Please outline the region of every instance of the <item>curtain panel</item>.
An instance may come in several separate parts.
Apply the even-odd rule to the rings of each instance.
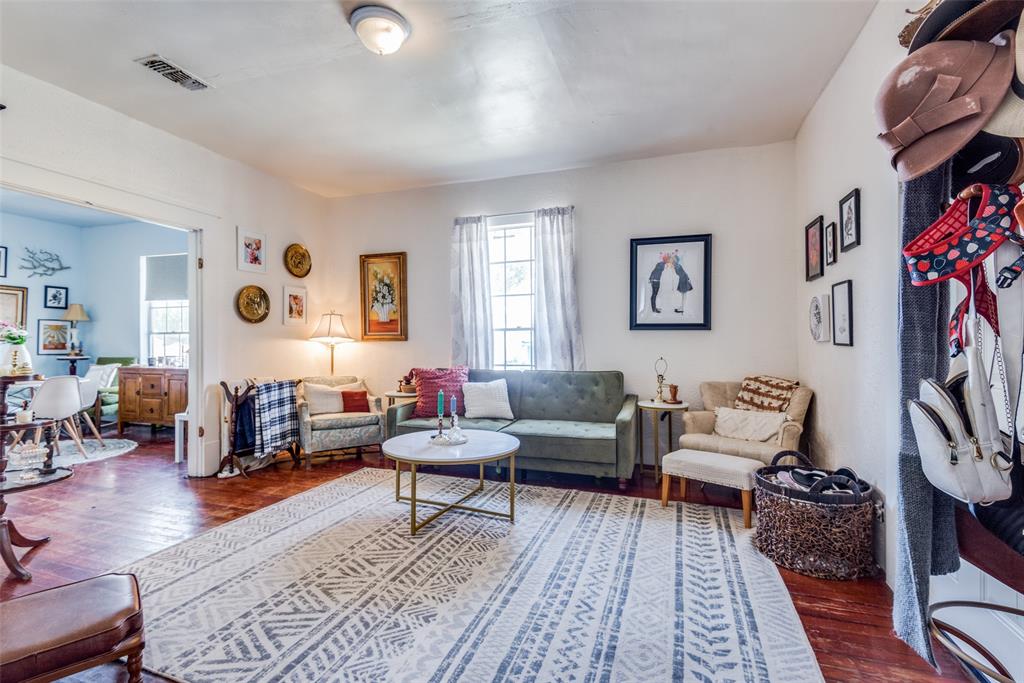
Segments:
[[[450,266],[452,335],[451,365],[463,365],[473,368],[493,368],[493,331],[491,306],[488,233],[485,216],[456,217],[452,230]]]
[[[574,206],[536,210],[534,235],[536,278],[534,309],[535,339],[534,344],[535,361],[537,369],[560,370],[585,370],[585,363],[581,324],[576,292],[576,264],[574,242]]]

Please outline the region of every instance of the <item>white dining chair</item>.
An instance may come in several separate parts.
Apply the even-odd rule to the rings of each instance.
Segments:
[[[29,407],[37,418],[54,420],[58,422],[58,433],[61,426],[69,434],[83,457],[89,458],[74,420],[75,415],[81,411],[83,398],[80,386],[80,378],[72,375],[48,377],[37,389]]]
[[[90,414],[94,408],[97,399],[99,387],[99,383],[95,378],[90,378],[88,375],[79,382],[79,388],[81,399],[81,407],[79,416],[88,426],[90,430],[99,443],[102,448],[107,448],[99,431]]]

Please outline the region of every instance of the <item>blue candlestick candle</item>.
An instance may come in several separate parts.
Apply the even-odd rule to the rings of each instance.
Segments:
[[[457,399],[455,395],[454,394],[451,398],[451,414],[452,416],[456,415],[457,409]]]

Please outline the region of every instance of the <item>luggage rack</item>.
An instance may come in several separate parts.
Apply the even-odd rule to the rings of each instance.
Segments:
[[[228,452],[221,458],[216,476],[232,477],[239,473],[244,477],[248,477],[248,468],[241,461],[241,456],[255,456],[255,448],[236,449],[236,440],[239,410],[245,404],[257,387],[257,383],[247,379],[245,389],[240,392],[237,384],[233,387],[229,386],[224,380],[219,383],[230,409],[227,420],[228,424]],[[296,442],[292,442],[282,453],[287,453],[295,467],[299,467],[301,463],[300,454],[300,445]],[[278,463],[280,459],[275,456],[274,463]],[[296,380],[297,385],[302,380]]]

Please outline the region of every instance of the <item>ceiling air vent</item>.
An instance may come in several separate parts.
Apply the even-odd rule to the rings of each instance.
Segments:
[[[134,60],[138,63],[171,81],[191,91],[197,91],[209,88],[208,84],[169,61],[158,55],[154,54]]]

